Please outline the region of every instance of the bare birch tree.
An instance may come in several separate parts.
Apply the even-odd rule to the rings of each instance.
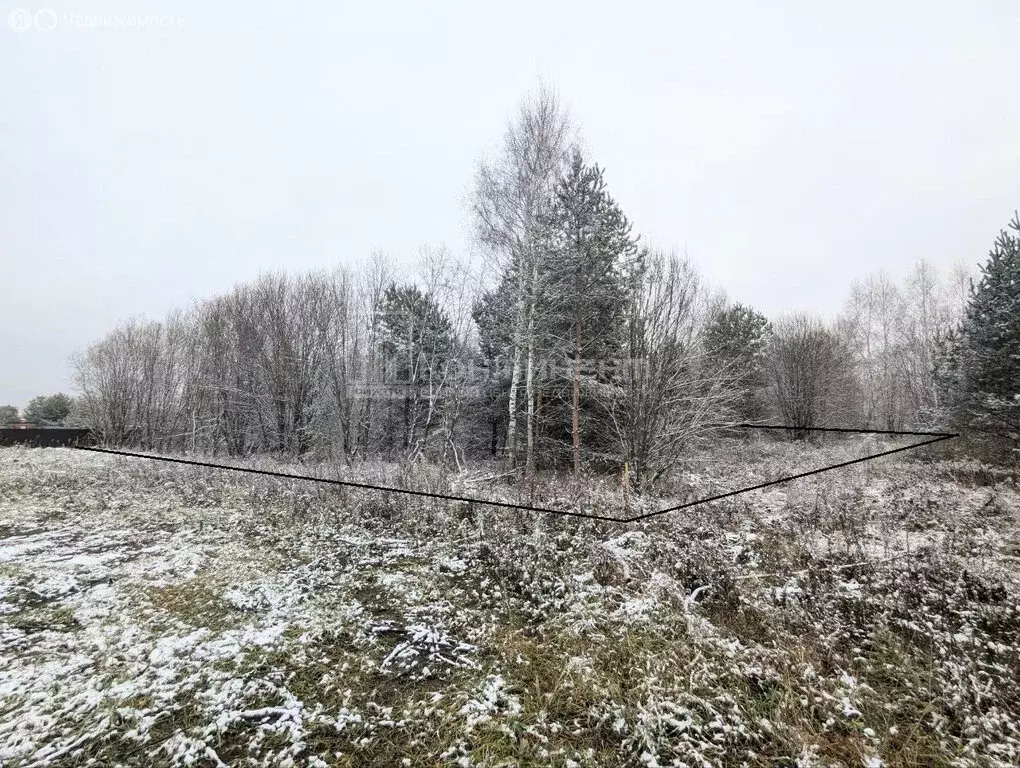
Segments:
[[[570,144],[570,123],[554,92],[544,85],[522,103],[517,118],[508,126],[500,156],[493,162],[482,162],[477,171],[472,208],[476,235],[500,273],[513,275],[515,307],[512,323],[512,356],[508,411],[507,462],[516,465],[518,448],[518,391],[523,377],[525,393],[526,429],[525,465],[529,470],[534,468],[534,396],[536,353],[536,301],[539,287],[540,261],[546,256],[545,225],[551,204],[553,185],[565,162]]]

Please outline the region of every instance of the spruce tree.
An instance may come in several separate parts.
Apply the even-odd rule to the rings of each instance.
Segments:
[[[968,426],[986,434],[1007,439],[1014,449],[1020,445],[1020,215],[1015,214],[1007,229],[1000,232],[986,262],[981,268],[981,279],[972,291],[964,323],[959,361],[963,414]]]

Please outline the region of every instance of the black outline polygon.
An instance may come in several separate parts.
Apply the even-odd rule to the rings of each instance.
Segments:
[[[732,491],[722,493],[647,513],[625,518],[566,510],[561,510],[518,503],[459,496],[355,482],[313,477],[204,462],[86,446],[73,446],[79,450],[209,468],[244,472],[286,479],[306,481],[453,501],[628,524],[642,521],[658,516],[814,475],[958,437],[956,433],[818,427],[808,428],[777,425],[737,424],[713,425],[720,428],[741,428],[814,432],[891,435],[896,436],[922,436],[931,438],[923,441],[788,476]]]

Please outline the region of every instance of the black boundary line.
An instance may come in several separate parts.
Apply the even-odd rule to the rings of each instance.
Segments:
[[[802,478],[958,437],[957,433],[916,432],[883,430],[836,428],[801,428],[776,425],[732,424],[717,424],[712,427],[810,431],[819,432],[926,436],[932,439],[784,477],[756,485],[703,498],[653,512],[626,518],[533,506],[524,504],[450,495],[363,483],[300,475],[241,467],[86,446],[72,446],[78,450],[208,468],[243,472],[286,479],[306,481],[453,501],[457,501],[581,518],[622,523],[640,522],[650,518]]]
[[[852,433],[935,437],[959,437],[958,433],[929,432],[925,431],[907,431],[849,428],[819,427],[802,428],[779,425],[763,425],[748,423],[727,424],[723,423],[705,425],[714,428],[742,428],[802,431],[837,433]]]
[[[622,518],[532,506],[510,502],[503,502],[469,497],[465,497],[363,483],[299,475],[181,459],[84,446],[73,446],[79,450],[203,467],[230,470],[281,478],[314,482],[432,498],[490,505],[500,507],[579,517],[617,522],[627,522]]]
[[[954,438],[960,436],[956,434],[941,433],[931,439],[858,458],[762,483],[757,485],[719,494],[630,518],[624,521],[629,523],[645,520],[655,516],[664,514],[748,492],[837,469],[889,455]],[[855,430],[825,430],[829,431],[857,431]]]

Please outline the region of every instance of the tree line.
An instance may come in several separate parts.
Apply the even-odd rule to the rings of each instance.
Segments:
[[[32,398],[22,412],[14,405],[0,405],[0,428],[17,425],[24,421],[37,426],[52,427],[73,426],[77,424],[75,399],[61,392],[53,395],[42,395]]]
[[[715,424],[750,421],[902,429],[966,423],[1016,442],[1020,350],[1017,233],[1002,233],[977,285],[961,270],[943,278],[923,260],[900,286],[883,274],[851,286],[844,308],[833,322],[803,313],[770,319],[710,288],[684,254],[646,246],[609,190],[604,170],[580,148],[573,125],[552,90],[541,89],[525,100],[508,126],[499,154],[479,163],[470,206],[480,269],[440,249],[424,249],[413,274],[403,274],[379,254],[362,265],[300,275],[270,274],[159,321],[129,320],[73,359],[81,417],[108,442],[149,448],[239,455],[266,452],[295,455],[313,452],[348,464],[376,456],[410,460],[422,455],[461,466],[471,458],[499,458],[509,469],[624,470],[637,489],[655,481]]]

